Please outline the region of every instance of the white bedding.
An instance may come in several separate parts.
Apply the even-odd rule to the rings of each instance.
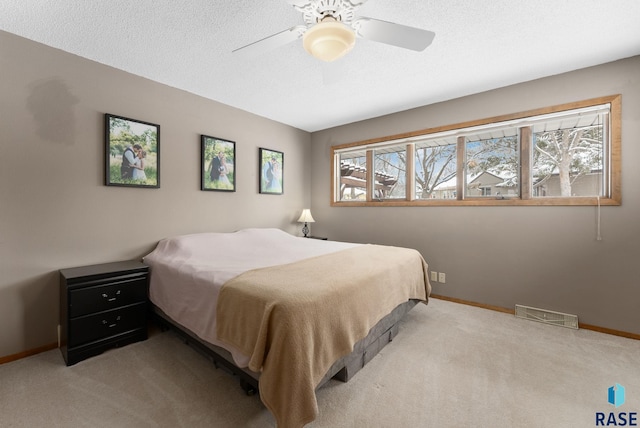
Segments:
[[[219,291],[224,283],[242,273],[254,269],[290,263],[354,247],[361,244],[346,243],[302,238],[293,236],[279,229],[245,229],[231,233],[208,233],[185,235],[161,240],[155,249],[142,260],[151,267],[150,292],[150,300],[170,317],[209,343],[225,348],[232,354],[235,363],[240,367],[247,367],[249,357],[223,344],[216,337],[216,308]]]

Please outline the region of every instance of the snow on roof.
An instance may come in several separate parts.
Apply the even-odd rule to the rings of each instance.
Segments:
[[[509,172],[505,171],[483,171],[476,174],[470,175],[472,174],[467,175],[466,183],[471,184],[481,176],[485,174],[491,175],[499,179],[503,180],[502,183],[495,184],[496,187],[509,187],[517,185],[517,176]],[[434,190],[446,190],[455,189],[457,184],[457,176],[455,176],[450,179],[436,186]]]

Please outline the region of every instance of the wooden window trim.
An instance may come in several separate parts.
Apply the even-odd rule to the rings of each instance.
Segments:
[[[532,138],[533,134],[531,126],[519,128],[520,138],[520,194],[522,200],[532,200],[531,164],[532,162]]]
[[[621,94],[612,95],[521,112],[426,129],[339,145],[331,147],[331,197],[330,205],[338,207],[388,206],[392,207],[405,206],[598,206],[617,206],[622,204],[621,173]],[[460,187],[464,187],[463,180],[458,180],[457,199],[447,200],[438,199],[416,200],[407,193],[407,200],[376,200],[367,198],[367,201],[336,201],[336,157],[339,150],[404,139],[460,129],[519,119],[594,106],[601,104],[610,104],[609,154],[608,158],[610,171],[609,176],[610,197],[555,197],[531,198],[530,182],[524,183],[524,168],[529,169],[526,181],[530,175],[530,158],[526,155],[520,157],[527,160],[521,166],[520,176],[521,180],[521,196],[517,198],[496,199],[478,198],[466,198],[460,191]],[[460,151],[460,144],[458,140],[458,169],[465,163],[460,161],[460,156],[465,156]],[[530,150],[530,136],[527,148],[527,141],[521,142],[521,150]],[[407,180],[413,182],[412,176],[408,175]],[[368,185],[367,194],[371,192]]]

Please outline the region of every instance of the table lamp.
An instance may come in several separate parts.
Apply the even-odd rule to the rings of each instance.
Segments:
[[[315,222],[311,214],[310,209],[303,209],[302,213],[299,219],[298,220],[299,223],[304,223],[302,230],[303,233],[305,238],[309,237],[308,236],[309,230],[308,223],[312,223]]]

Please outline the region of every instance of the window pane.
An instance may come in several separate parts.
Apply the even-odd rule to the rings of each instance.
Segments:
[[[589,116],[580,116],[558,123],[549,122],[544,124],[534,126],[533,141],[533,165],[532,169],[533,181],[533,197],[604,196],[603,173],[603,162],[604,146],[602,120],[601,114],[593,114]]]
[[[455,138],[448,140],[423,142],[415,144],[415,179],[416,199],[456,199],[456,145]]]
[[[515,128],[495,130],[484,134],[478,134],[467,137],[466,142],[466,157],[465,168],[466,174],[465,197],[487,197],[499,199],[507,197],[519,197],[520,191],[518,180],[519,166],[518,134]]]
[[[340,194],[339,201],[352,201],[357,200],[366,201],[366,151],[359,151],[340,154],[340,182],[339,186]]]
[[[404,199],[406,196],[406,145],[374,150],[375,180],[374,198],[381,199]]]

